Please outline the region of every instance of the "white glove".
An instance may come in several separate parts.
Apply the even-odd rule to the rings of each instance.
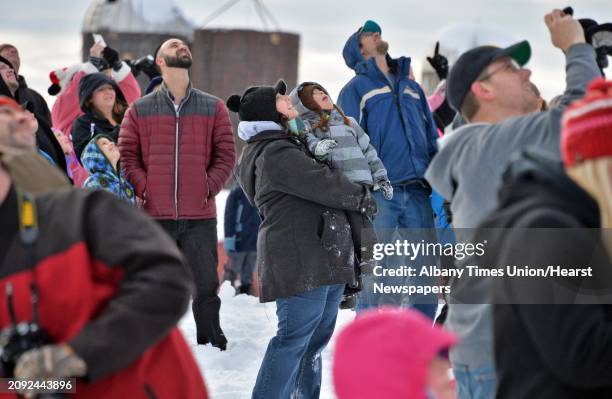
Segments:
[[[323,139],[316,144],[314,151],[314,155],[317,157],[325,157],[330,153],[333,148],[337,146],[337,142],[335,140],[331,139]]]

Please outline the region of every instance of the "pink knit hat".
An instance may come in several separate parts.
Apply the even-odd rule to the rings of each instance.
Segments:
[[[561,152],[565,166],[570,167],[585,160],[612,156],[612,82],[599,78],[590,83],[584,98],[570,105],[565,111],[562,119]]]
[[[359,398],[378,399],[426,399],[426,381],[429,364],[440,351],[447,349],[457,342],[455,336],[437,327],[432,327],[432,321],[417,311],[388,308],[365,312],[341,332],[336,342],[333,369],[334,383],[338,399],[355,399]]]

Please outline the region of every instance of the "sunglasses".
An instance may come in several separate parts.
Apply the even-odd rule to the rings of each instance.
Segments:
[[[491,72],[485,74],[477,79],[477,81],[484,81],[488,79],[498,72],[506,70],[511,70],[517,72],[521,70],[522,68],[515,59],[510,59],[510,60],[500,67]]]

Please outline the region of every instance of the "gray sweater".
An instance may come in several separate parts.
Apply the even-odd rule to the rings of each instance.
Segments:
[[[454,228],[475,228],[497,205],[497,193],[501,185],[502,175],[512,154],[530,146],[536,146],[559,153],[561,116],[564,109],[569,103],[584,96],[588,83],[600,75],[593,48],[587,44],[575,44],[566,53],[566,89],[558,106],[547,111],[508,119],[498,124],[473,123],[463,126],[440,139],[438,153],[433,159],[425,175],[432,187],[451,203]],[[447,328],[460,336],[460,342],[451,352],[451,361],[475,367],[493,363],[491,306],[487,304],[479,305],[451,305],[449,309]]]

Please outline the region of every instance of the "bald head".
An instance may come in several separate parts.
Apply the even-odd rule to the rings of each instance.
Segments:
[[[155,55],[155,62],[162,72],[168,68],[176,68],[189,69],[192,64],[192,56],[189,47],[183,40],[177,38],[173,38],[167,40],[161,44]]]

